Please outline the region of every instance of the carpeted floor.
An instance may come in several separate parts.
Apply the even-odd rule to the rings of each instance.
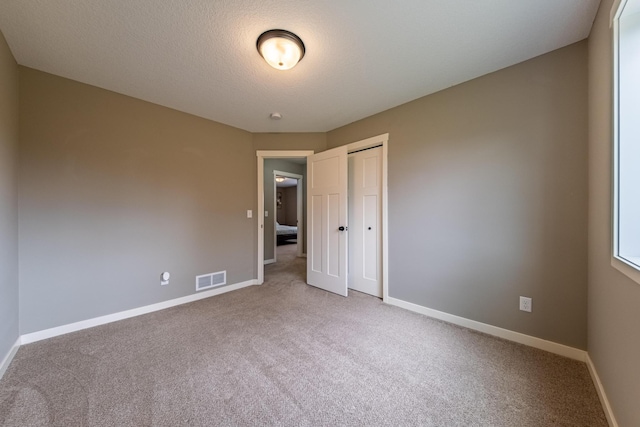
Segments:
[[[606,426],[606,421],[585,364],[444,323],[382,303],[379,299],[352,291],[347,299],[304,285],[304,259],[295,258],[295,245],[280,246],[277,263],[266,267],[264,285],[250,287],[197,302],[55,338],[21,347],[0,384],[0,426],[181,426],[245,425],[317,426],[360,425],[483,426]]]

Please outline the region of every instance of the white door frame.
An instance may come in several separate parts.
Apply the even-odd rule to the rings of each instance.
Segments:
[[[389,274],[388,273],[388,164],[387,159],[389,138],[389,134],[386,133],[353,143],[347,145],[348,153],[350,153],[378,146],[382,146],[382,195],[381,199],[382,205],[382,278],[383,302],[387,303],[389,298],[388,291],[389,284],[388,281]]]
[[[268,158],[296,158],[307,157],[315,152],[312,150],[285,151],[271,150],[256,150],[257,160],[257,167],[258,171],[257,175],[258,201],[257,217],[258,237],[257,275],[257,285],[264,283],[264,195],[264,160]]]
[[[298,180],[297,181],[297,186],[296,190],[297,194],[297,203],[296,208],[298,221],[297,219],[297,256],[302,258],[303,252],[303,232],[305,224],[303,214],[302,203],[304,179],[303,175],[277,170],[273,170],[274,178],[274,198],[276,198],[277,190],[277,184],[275,180],[276,175]],[[273,259],[277,262],[277,231],[274,226],[274,255]],[[277,221],[277,214],[274,213],[274,221]]]

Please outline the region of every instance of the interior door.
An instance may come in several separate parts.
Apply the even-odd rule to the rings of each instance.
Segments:
[[[344,146],[309,156],[307,162],[307,283],[328,291],[347,296],[347,247],[348,241],[347,237],[348,229],[347,224],[348,204],[347,147]]]

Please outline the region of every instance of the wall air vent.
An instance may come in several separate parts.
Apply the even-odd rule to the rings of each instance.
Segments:
[[[196,276],[196,291],[199,291],[219,286],[226,285],[226,271],[220,271],[222,272],[211,273],[203,275]]]

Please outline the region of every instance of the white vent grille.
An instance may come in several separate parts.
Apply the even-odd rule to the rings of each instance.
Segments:
[[[222,272],[211,273],[203,275],[196,276],[196,291],[199,291],[219,286],[226,285],[226,271],[220,271]]]

